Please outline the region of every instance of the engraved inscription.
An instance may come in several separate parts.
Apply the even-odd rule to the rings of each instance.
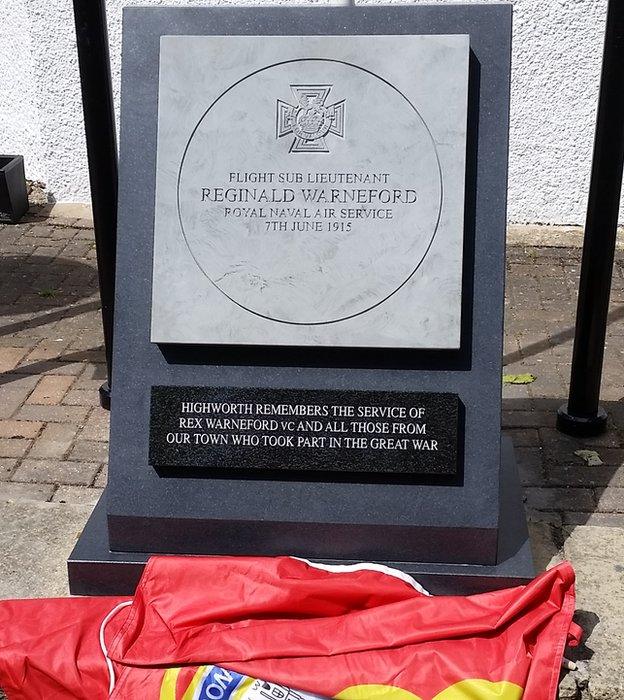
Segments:
[[[325,138],[330,133],[343,138],[345,126],[345,99],[326,107],[325,102],[333,86],[329,85],[290,85],[296,102],[294,106],[278,99],[277,104],[277,139],[292,133],[295,137],[290,148],[290,152],[298,153],[303,152],[314,152],[329,153]]]
[[[337,62],[309,60],[270,66],[231,88],[203,117],[191,140],[181,165],[178,189],[180,225],[193,258],[207,277],[226,297],[249,312],[279,323],[315,326],[347,320],[387,301],[412,275],[425,256],[436,233],[442,204],[441,172],[435,142],[413,104],[395,88],[358,67]],[[344,130],[345,99],[325,107],[333,83],[302,85],[286,82],[298,101],[296,105],[278,101],[277,134],[292,135],[291,159],[259,130],[267,121],[265,94],[284,92],[284,77],[294,72],[342,76],[335,84],[348,85],[349,95],[371,93],[384,101],[383,109],[368,107],[369,114],[351,116],[348,134]],[[216,132],[237,119],[240,141],[246,137],[244,149],[206,164],[206,153],[220,147]],[[379,127],[391,114],[392,122],[410,129],[410,144],[387,151],[384,146],[399,139]],[[263,100],[243,118],[239,108],[249,91]],[[327,153],[327,135],[343,136]]]
[[[458,467],[458,398],[455,394],[397,392],[266,389],[246,389],[227,387],[174,387],[158,386],[152,388],[150,428],[150,463],[156,467],[200,467],[221,468],[414,474],[456,474]]]
[[[466,109],[469,47],[467,36],[283,37],[170,37],[161,39],[161,56],[152,325],[153,342],[173,343],[415,348],[459,348],[460,330]]]

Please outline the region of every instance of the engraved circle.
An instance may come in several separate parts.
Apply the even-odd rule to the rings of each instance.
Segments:
[[[346,321],[379,306],[405,286],[421,266],[433,242],[441,216],[443,196],[442,173],[434,138],[414,104],[394,84],[358,65],[328,58],[303,58],[268,65],[244,77],[223,91],[201,116],[186,145],[178,173],[177,206],[180,227],[191,256],[205,277],[234,304],[257,316],[280,323],[312,326]],[[298,105],[290,134],[276,134],[276,103],[293,104],[291,85],[332,85],[325,105]],[[331,129],[332,117],[329,104],[344,103],[346,115],[341,136]],[[325,151],[289,152],[295,140],[326,140]]]

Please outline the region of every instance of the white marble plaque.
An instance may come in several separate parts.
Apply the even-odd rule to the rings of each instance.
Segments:
[[[434,348],[459,348],[469,42],[467,36],[420,36],[250,37],[163,36],[161,43],[154,263],[151,341],[165,343]]]

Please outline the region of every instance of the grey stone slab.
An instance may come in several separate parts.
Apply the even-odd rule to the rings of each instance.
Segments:
[[[66,560],[91,511],[89,507],[73,506],[32,501],[0,501],[0,521],[4,524],[0,530],[0,598],[53,597],[67,595]]]
[[[469,36],[458,34],[417,36],[165,36],[161,38],[152,322],[153,342],[381,347],[458,348],[460,343],[461,288],[467,113]]]
[[[606,527],[579,526],[566,530],[568,537],[564,544],[564,554],[573,564],[577,577],[577,618],[586,633],[581,657],[588,659],[589,681],[589,697],[593,700],[620,700],[624,695],[624,597],[624,530]]]
[[[55,489],[54,484],[37,484],[17,482],[4,482],[0,484],[0,499],[8,501],[21,500],[49,501],[53,494]]]
[[[62,485],[54,492],[53,502],[72,504],[87,505],[95,506],[97,502],[102,494],[102,489],[96,488],[90,488],[82,486]]]
[[[74,485],[89,485],[94,479],[100,467],[98,463],[70,461],[51,459],[24,459],[12,477],[12,482],[39,483],[44,482]]]

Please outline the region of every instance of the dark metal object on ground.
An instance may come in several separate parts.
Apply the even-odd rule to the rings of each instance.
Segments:
[[[588,436],[600,434],[606,429],[607,414],[599,404],[599,398],[610,291],[615,247],[624,158],[624,4],[618,0],[609,0],[596,130],[579,291],[575,338],[572,362],[569,402],[558,409],[557,426],[560,431],[577,436]]]
[[[112,345],[116,244],[118,176],[117,147],[105,4],[104,0],[73,0],[86,136],[99,280],[108,381],[100,388],[100,403],[105,408],[110,408],[110,388],[112,364]]]
[[[102,384],[99,389],[99,394],[100,404],[104,409],[110,410],[111,400],[111,390],[110,385],[108,380]]]
[[[0,222],[17,223],[23,215],[27,212],[29,207],[24,167],[24,161],[22,155],[0,155]]]

